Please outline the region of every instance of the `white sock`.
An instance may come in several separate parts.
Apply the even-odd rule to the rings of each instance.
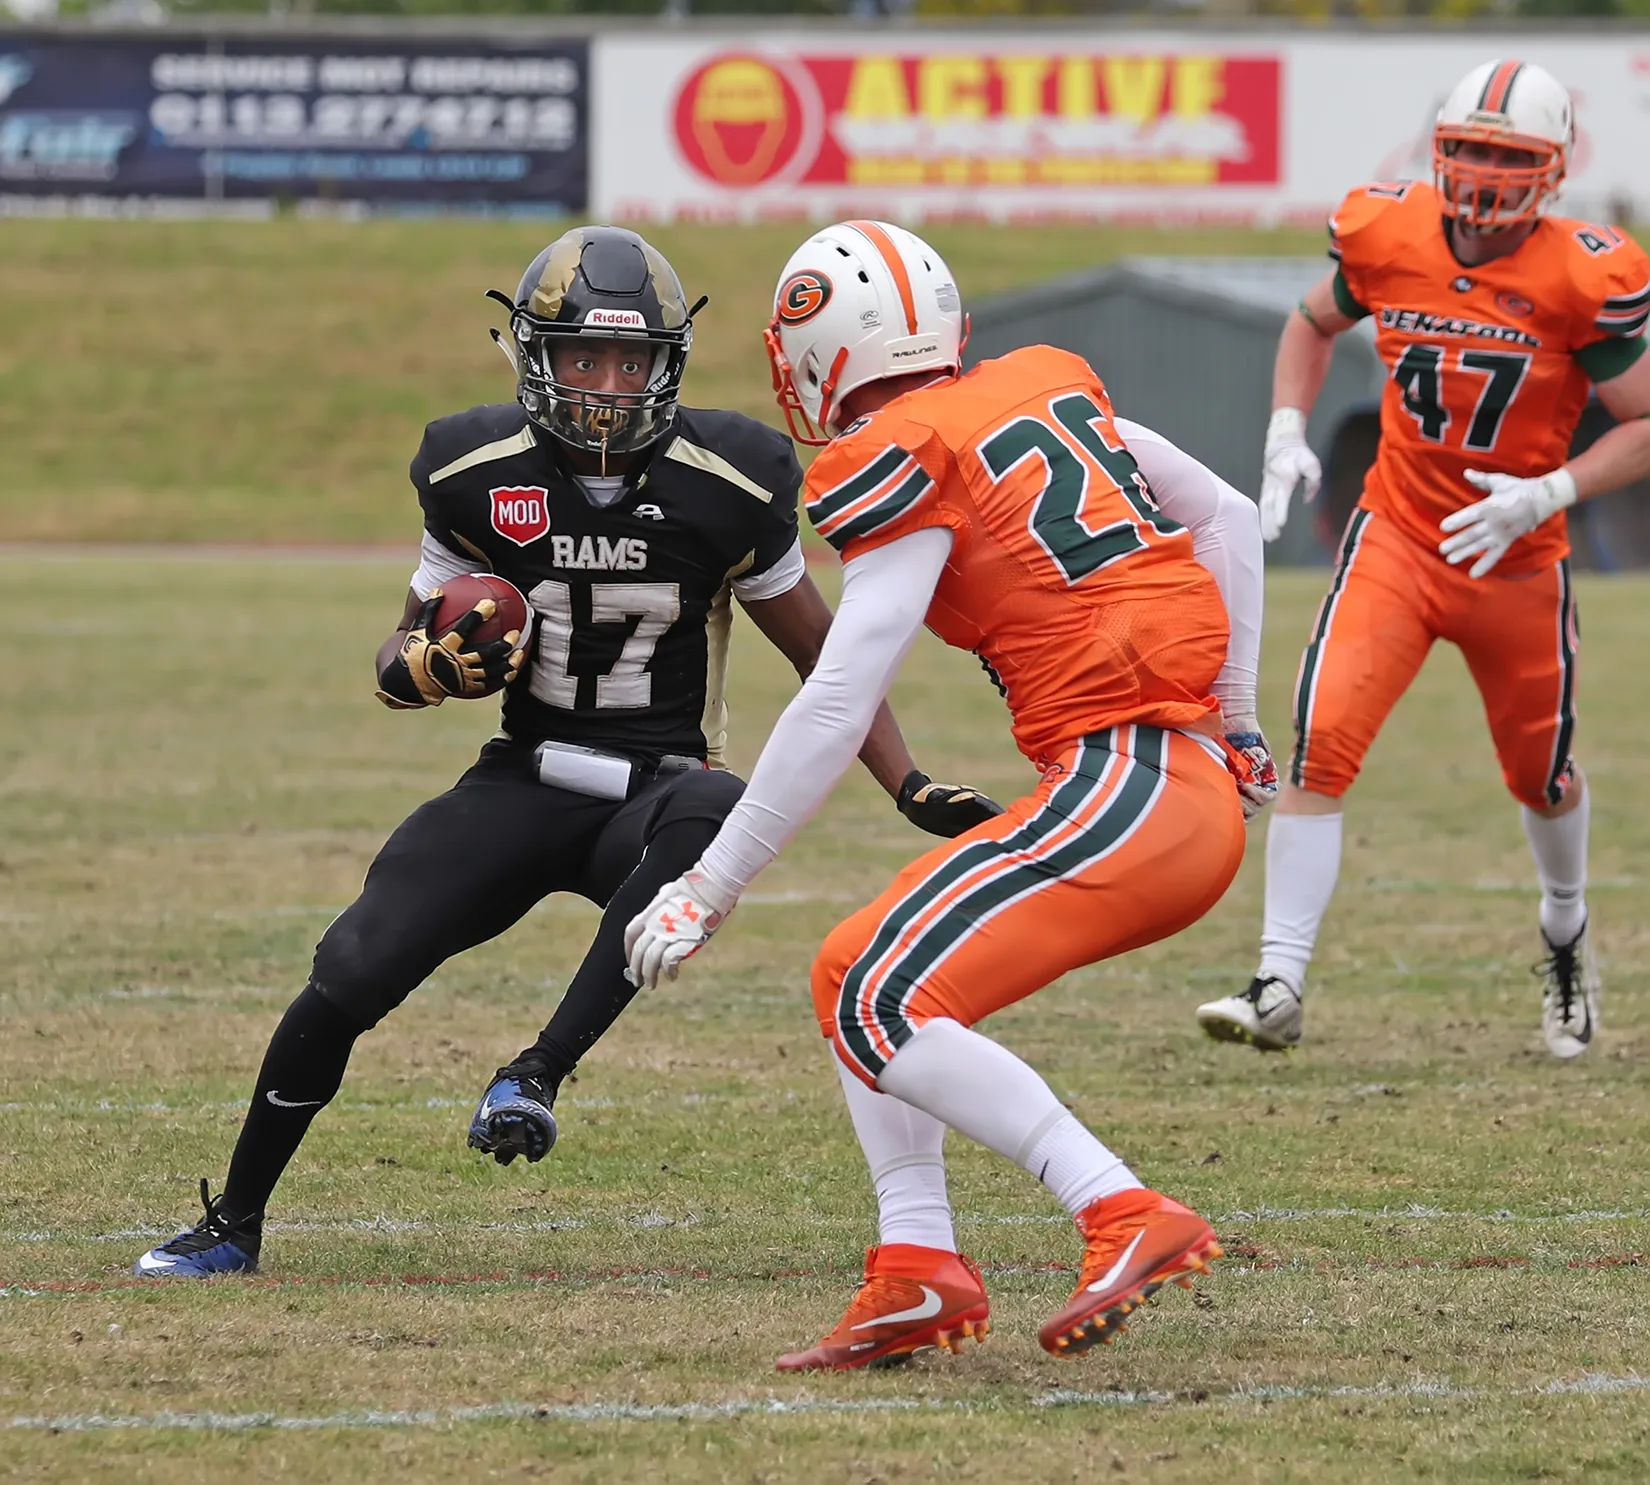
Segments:
[[[956,1252],[956,1247],[942,1149],[946,1126],[930,1115],[894,1097],[872,1090],[833,1056],[841,1080],[852,1121],[869,1166],[878,1202],[880,1244],[903,1243]]]
[[[1559,818],[1544,818],[1525,806],[1521,806],[1524,830],[1534,857],[1542,892],[1538,918],[1542,930],[1551,944],[1560,945],[1572,942],[1585,923],[1590,799],[1584,779],[1578,786],[1582,792],[1577,806]]]
[[[1007,1049],[950,1019],[937,1019],[924,1024],[883,1069],[878,1087],[1023,1167],[1044,1182],[1074,1214],[1100,1195],[1141,1185],[1121,1160],[1072,1117],[1037,1073]]]
[[[1337,811],[1331,814],[1273,814],[1269,824],[1266,848],[1265,902],[1259,978],[1278,977],[1301,993],[1318,932],[1334,892],[1340,864],[1342,841],[1342,813]]]
[[[1024,1164],[1074,1216],[1100,1198],[1143,1185],[1121,1159],[1100,1142],[1070,1113],[1062,1110],[1063,1116],[1043,1131]]]

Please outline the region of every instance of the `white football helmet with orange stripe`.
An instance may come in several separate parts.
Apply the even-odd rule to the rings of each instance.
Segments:
[[[941,256],[914,234],[892,224],[859,219],[830,226],[813,235],[792,255],[780,278],[766,339],[777,397],[793,437],[803,444],[823,445],[840,431],[839,411],[844,395],[870,382],[920,371],[959,371],[967,327],[954,279]]]
[[[1434,130],[1433,159],[1436,185],[1446,214],[1480,229],[1501,229],[1535,219],[1550,204],[1566,174],[1574,139],[1573,106],[1567,90],[1540,66],[1502,59],[1475,67],[1449,94],[1439,112]],[[1485,151],[1462,148],[1471,145],[1499,147],[1499,151],[1518,151],[1520,156],[1492,163],[1481,158]]]

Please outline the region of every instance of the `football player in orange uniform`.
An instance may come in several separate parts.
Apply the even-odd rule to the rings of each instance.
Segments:
[[[1573,138],[1571,99],[1541,67],[1503,60],[1475,68],[1445,100],[1434,131],[1434,183],[1370,184],[1353,190],[1330,220],[1331,254],[1338,262],[1286,322],[1277,359],[1260,513],[1268,540],[1279,533],[1296,483],[1315,493],[1321,469],[1304,440],[1305,420],[1328,369],[1334,337],[1374,315],[1378,350],[1391,371],[1381,409],[1379,454],[1342,542],[1336,572],[1302,659],[1295,696],[1296,750],[1267,842],[1265,917],[1259,968],[1247,991],[1198,1008],[1209,1034],[1277,1051],[1299,1041],[1305,972],[1336,881],[1341,851],[1341,802],[1378,730],[1438,638],[1459,646],[1482,696],[1506,786],[1519,802],[1542,889],[1538,922],[1546,948],[1542,1021],[1547,1047],[1560,1058],[1581,1054],[1598,1028],[1600,991],[1585,906],[1588,786],[1572,759],[1577,632],[1564,509],[1650,474],[1650,364],[1643,333],[1650,310],[1650,258],[1620,231],[1546,213],[1565,174]],[[1566,457],[1591,384],[1619,424],[1572,461]]]
[[[631,974],[640,985],[673,976],[840,779],[921,625],[981,658],[1005,695],[1018,747],[1043,775],[1031,796],[904,869],[887,890],[831,933],[814,964],[811,988],[879,1198],[880,1244],[869,1252],[865,1282],[839,1326],[816,1347],[781,1359],[780,1369],[851,1368],[984,1334],[990,1307],[977,1268],[957,1252],[941,1150],[949,1126],[1037,1175],[1074,1216],[1087,1247],[1077,1290],[1040,1331],[1045,1349],[1072,1355],[1120,1331],[1127,1315],[1164,1284],[1202,1270],[1220,1252],[1205,1220],[1143,1184],[1069,1112],[1032,1068],[972,1027],[1072,969],[1171,935],[1200,918],[1227,889],[1243,852],[1243,819],[1277,787],[1253,711],[1261,600],[1261,543],[1255,506],[1163,439],[1115,419],[1105,388],[1083,359],[1048,347],[1027,347],[959,376],[963,319],[955,282],[934,249],[898,227],[860,220],[816,233],[786,266],[768,339],[777,389],[797,438],[825,445],[804,486],[809,519],[844,557],[843,597],[818,665],[774,729],[742,801],[694,869],[666,888],[628,928]]]

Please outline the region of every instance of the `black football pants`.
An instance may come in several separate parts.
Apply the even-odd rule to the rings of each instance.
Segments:
[[[417,809],[392,835],[370,868],[361,897],[329,927],[316,951],[310,982],[288,1009],[268,1046],[221,1196],[224,1211],[244,1218],[261,1212],[313,1120],[338,1092],[355,1039],[400,1003],[445,960],[504,931],[551,892],[577,892],[605,909],[598,932],[556,1012],[531,1050],[547,1078],[558,1085],[629,1003],[635,991],[625,978],[624,931],[663,886],[694,864],[742,793],[742,781],[726,773],[702,770],[660,776],[626,803],[603,801],[542,785],[531,775],[527,749],[494,742],[451,790]]]
[[[574,1011],[558,1035],[575,1061],[608,1027],[634,992],[624,976],[623,933],[630,917],[647,906],[659,889],[694,864],[740,796],[744,782],[729,773],[707,770],[661,775],[626,803],[601,800],[541,784],[533,777],[526,748],[492,742],[452,789],[420,806],[393,833],[369,869],[360,898],[330,926],[317,948],[311,980],[322,995],[361,1029],[370,1029],[450,957],[503,933],[550,893],[573,892],[604,908],[613,905],[568,992],[563,1007]]]

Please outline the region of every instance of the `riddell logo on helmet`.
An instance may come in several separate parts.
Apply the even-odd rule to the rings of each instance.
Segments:
[[[524,546],[546,535],[550,526],[547,508],[547,489],[543,487],[498,487],[490,491],[492,525],[499,534],[519,546]]]
[[[597,326],[647,329],[646,317],[639,311],[592,308],[587,313],[582,323],[591,326]]]
[[[777,315],[782,324],[794,327],[805,323],[815,317],[830,301],[833,291],[832,283],[825,274],[814,270],[802,270],[793,274],[781,285],[776,298]]]

